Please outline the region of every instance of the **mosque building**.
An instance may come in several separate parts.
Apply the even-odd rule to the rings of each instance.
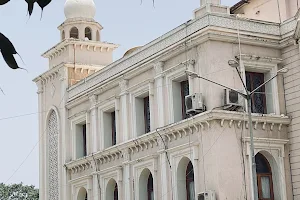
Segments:
[[[259,200],[285,200],[300,199],[300,97],[300,60],[299,49],[300,25],[298,0],[247,0],[241,0],[231,7],[221,5],[220,0],[201,0],[198,8],[194,12],[193,18],[145,45],[129,49],[120,60],[113,61],[113,52],[119,45],[102,41],[101,32],[103,28],[95,19],[96,8],[94,0],[66,0],[64,11],[66,19],[58,28],[61,41],[41,55],[49,60],[49,69],[34,80],[38,88],[39,118],[39,149],[40,199],[45,200],[215,200],[255,199],[252,192],[257,188]],[[253,123],[249,123],[245,98],[236,91],[245,92],[243,81],[247,90],[251,91],[275,75],[277,76],[258,89],[252,96],[251,110]],[[256,171],[252,167],[249,129],[253,130]],[[225,88],[198,77],[202,77],[229,87]],[[238,72],[230,66],[230,62],[238,63]],[[277,70],[288,68],[286,73]]]

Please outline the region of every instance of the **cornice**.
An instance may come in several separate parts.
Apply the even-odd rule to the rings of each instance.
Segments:
[[[66,164],[66,167],[74,173],[76,173],[83,170],[86,165],[96,159],[97,163],[101,165],[111,162],[117,159],[125,158],[124,153],[130,155],[138,153],[141,151],[145,151],[152,148],[159,148],[159,144],[162,138],[165,138],[168,143],[188,136],[200,130],[207,131],[213,128],[215,128],[216,123],[223,127],[227,124],[229,129],[235,127],[242,128],[243,124],[248,128],[248,122],[247,113],[218,110],[212,110],[197,115],[182,121],[168,125],[141,136],[111,147],[102,151],[97,152],[84,158],[72,161]],[[280,132],[282,130],[282,126],[286,126],[290,123],[291,119],[286,116],[266,115],[252,114],[253,125],[254,131],[258,129],[258,124],[260,124],[261,129],[267,131],[269,130],[274,131],[275,129]],[[130,162],[130,159],[125,162]]]
[[[103,28],[103,26],[93,19],[87,18],[71,18],[66,20],[56,28],[58,28],[58,30],[62,30],[62,27],[66,25],[81,24],[93,24],[99,27],[101,31]]]
[[[56,66],[45,72],[32,80],[32,81],[37,83],[38,81],[42,81],[43,83],[43,84],[58,77],[59,75],[59,73],[61,68],[64,64],[63,63],[61,64]]]
[[[62,53],[62,52],[66,51],[68,46],[71,45],[80,46],[80,49],[86,48],[87,50],[94,51],[98,51],[102,52],[107,51],[105,52],[111,51],[117,48],[119,45],[114,44],[110,43],[106,43],[97,41],[88,40],[84,40],[69,38],[71,39],[66,39],[62,41],[41,55],[45,58],[49,58],[50,60],[56,57]]]
[[[70,95],[70,99],[84,92],[88,92],[87,88],[91,88],[112,76],[116,74],[121,74],[132,67],[139,64],[144,61],[148,60],[152,57],[157,56],[162,53],[175,44],[180,42],[184,40],[191,35],[200,34],[203,29],[207,27],[217,27],[232,30],[237,30],[238,26],[237,20],[238,20],[241,31],[246,32],[250,32],[247,34],[258,34],[267,35],[280,36],[280,30],[279,25],[275,23],[271,23],[260,21],[249,20],[243,19],[237,19],[231,16],[227,15],[214,14],[210,13],[198,19],[192,20],[174,29],[155,40],[146,45],[134,52],[130,55],[119,60],[109,65],[109,70],[102,72],[101,71],[87,78],[87,82],[83,85],[80,81],[76,86],[69,89]]]
[[[254,62],[252,61],[258,62],[274,64],[278,64],[282,62],[284,60],[280,58],[268,57],[261,56],[249,54],[242,54],[235,57],[238,59],[241,57],[243,61]]]

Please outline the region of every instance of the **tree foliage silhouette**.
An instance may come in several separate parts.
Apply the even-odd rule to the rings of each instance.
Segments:
[[[27,185],[23,185],[23,183],[17,184],[6,185],[2,183],[0,183],[0,200],[39,200],[39,190],[34,187],[33,185],[29,186]]]
[[[13,55],[16,54],[17,54],[17,52],[13,44],[5,35],[0,32],[0,50],[3,57],[7,65],[12,69],[20,69]],[[51,1],[52,0],[25,0],[28,5],[28,12],[30,17],[33,11],[34,5],[36,3],[39,5],[43,13],[43,9],[47,6],[48,6]],[[0,5],[3,6],[9,2],[11,1],[9,0],[0,0]]]

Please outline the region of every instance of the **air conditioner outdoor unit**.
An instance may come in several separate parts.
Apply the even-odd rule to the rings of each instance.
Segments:
[[[202,94],[200,93],[194,93],[194,94],[186,96],[185,99],[186,112],[187,114],[200,113],[205,111],[205,105],[203,103]]]
[[[225,99],[224,104],[226,106],[237,106],[241,107],[243,106],[244,98],[237,92],[233,90],[228,89],[224,89],[225,92],[224,97],[224,101]],[[242,92],[242,91],[237,90],[237,91]]]
[[[214,191],[209,190],[205,192],[203,192],[198,194],[198,200],[216,200],[216,197]]]

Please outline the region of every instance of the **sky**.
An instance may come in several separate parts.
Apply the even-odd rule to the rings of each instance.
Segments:
[[[25,0],[10,0],[12,1],[0,7],[0,31],[8,37],[13,43],[17,51],[21,56],[24,61],[25,66],[17,55],[15,58],[20,66],[26,68],[28,72],[21,70],[14,71],[8,67],[0,55],[0,86],[6,95],[0,94],[0,155],[1,159],[0,172],[0,181],[8,184],[21,182],[38,187],[39,183],[38,142],[38,98],[36,93],[37,89],[33,79],[48,69],[48,60],[40,55],[60,41],[60,34],[57,28],[65,19],[63,8],[66,0],[54,0],[45,8],[42,19],[40,20],[41,9],[36,4],[33,14],[29,19],[27,15],[27,6]],[[95,0],[97,11],[95,20],[99,22],[104,28],[101,33],[102,41],[112,42],[121,46],[114,52],[114,60],[121,58],[126,51],[132,47],[144,45],[172,29],[193,18],[193,11],[198,8],[200,4],[200,0],[155,0],[154,8],[152,0],[132,0],[128,1],[120,0]],[[221,4],[231,6],[239,0],[223,0]]]

